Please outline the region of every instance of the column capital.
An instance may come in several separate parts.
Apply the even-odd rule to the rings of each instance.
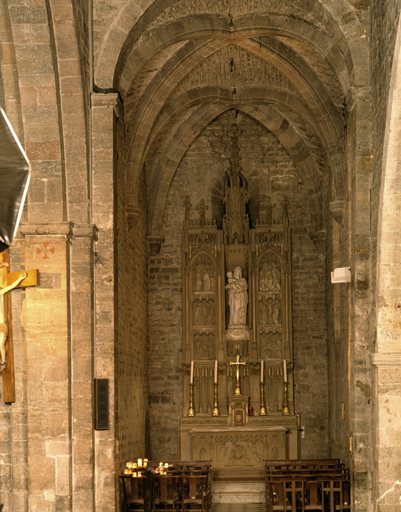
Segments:
[[[39,236],[43,235],[50,236],[70,236],[72,232],[73,222],[61,222],[55,223],[49,222],[35,223],[31,223],[21,222],[19,226],[19,233],[22,237],[31,236]]]
[[[64,236],[68,238],[91,238],[97,241],[98,229],[94,224],[75,224],[72,222],[65,222],[53,223],[49,222],[45,223],[29,223],[21,222],[18,231],[20,237],[35,236]]]
[[[147,236],[148,249],[150,257],[151,256],[156,256],[160,253],[161,247],[165,240],[165,237],[162,235],[155,234],[151,234]]]
[[[378,368],[388,367],[397,368],[401,367],[401,353],[375,353],[371,355],[372,360],[372,364]]]
[[[360,87],[352,86],[349,90],[346,99],[346,107],[347,111],[351,111],[355,104],[359,101],[365,102],[370,100],[371,94],[371,86],[364,86]]]
[[[342,225],[344,220],[345,205],[345,201],[342,199],[335,199],[330,202],[330,210],[334,219],[338,224]]]
[[[105,93],[91,92],[91,107],[113,107],[117,106],[119,95],[115,92]]]
[[[92,239],[96,241],[98,238],[98,228],[93,224],[73,224],[72,226],[72,230],[71,237],[74,238],[88,238]]]

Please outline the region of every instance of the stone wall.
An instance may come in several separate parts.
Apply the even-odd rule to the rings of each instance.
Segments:
[[[230,138],[227,132],[234,121],[242,131],[239,141],[243,172],[249,183],[250,192],[254,205],[250,205],[251,214],[263,208],[263,192],[271,195],[278,217],[283,194],[287,194],[293,243],[293,287],[295,382],[296,412],[300,414],[306,435],[302,443],[302,457],[321,457],[328,453],[328,399],[325,296],[325,262],[308,236],[311,223],[302,182],[288,155],[275,136],[245,114],[231,111],[222,115],[205,128],[192,145],[181,162],[170,189],[164,217],[164,234],[166,238],[159,255],[149,259],[150,284],[149,297],[150,350],[150,373],[158,377],[150,380],[150,424],[152,457],[163,459],[178,456],[178,437],[177,422],[188,404],[182,404],[182,324],[181,233],[184,211],[183,203],[186,195],[190,196],[192,205],[191,216],[197,218],[196,208],[202,197],[208,206],[207,218],[216,217],[221,224],[221,202],[223,195],[224,172],[228,167],[228,158],[230,154]]]

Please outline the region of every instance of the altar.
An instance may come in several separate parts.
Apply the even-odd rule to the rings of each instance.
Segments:
[[[270,460],[298,458],[298,429],[296,417],[287,417],[285,421],[274,421],[264,424],[257,417],[253,418],[249,425],[244,427],[227,427],[225,423],[226,418],[222,417],[217,421],[201,421],[192,421],[188,418],[182,418],[180,427],[181,441],[181,456],[183,460],[211,460],[213,469],[233,468],[254,469],[262,470],[264,466],[264,460]]]
[[[279,205],[273,205],[268,197],[251,228],[248,210],[249,192],[247,183],[241,171],[238,137],[241,133],[234,125],[230,133],[231,139],[230,167],[226,174],[223,199],[224,213],[220,228],[216,219],[208,219],[206,215],[207,207],[202,199],[197,208],[198,218],[194,218],[189,199],[185,202],[185,218],[182,236],[183,318],[183,412],[179,422],[181,460],[212,460],[214,468],[247,468],[262,469],[264,459],[276,459],[299,458],[299,440],[300,420],[296,413],[293,388],[292,294],[291,285],[291,235],[286,196]]]

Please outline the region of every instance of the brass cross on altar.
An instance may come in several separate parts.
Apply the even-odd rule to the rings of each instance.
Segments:
[[[7,403],[15,402],[14,362],[12,336],[11,307],[11,298],[9,292],[16,288],[23,288],[37,285],[37,270],[33,270],[22,272],[8,273],[8,251],[5,251],[0,254],[0,359],[1,357],[0,366],[1,372],[3,379],[3,389],[4,401]]]
[[[240,356],[237,352],[236,361],[237,362],[230,362],[230,366],[236,366],[236,381],[235,396],[241,396],[240,383],[240,375],[239,368],[241,365],[245,365],[248,363],[244,362],[240,362]]]

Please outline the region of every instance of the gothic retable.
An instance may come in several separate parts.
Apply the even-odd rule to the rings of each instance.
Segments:
[[[185,216],[182,240],[183,264],[183,306],[184,408],[181,423],[181,454],[182,458],[203,457],[214,459],[222,466],[262,467],[262,462],[251,456],[251,445],[266,457],[297,455],[297,418],[294,413],[293,378],[289,372],[288,398],[290,415],[283,418],[283,360],[292,361],[291,276],[291,246],[286,197],[282,202],[282,218],[273,219],[272,206],[265,217],[255,220],[253,227],[247,212],[249,198],[246,181],[241,172],[238,141],[241,132],[234,127],[229,132],[231,139],[230,168],[225,177],[224,214],[220,230],[217,219],[207,220],[205,213],[207,209],[204,199],[198,206],[198,219],[191,217],[191,205],[188,198],[185,203]],[[193,397],[195,417],[186,418],[189,395],[188,367],[194,361]],[[233,443],[234,451],[244,454],[238,459],[217,456],[217,451],[231,452],[227,443]],[[212,406],[217,401],[221,417],[212,416]],[[237,428],[242,430],[240,437],[228,432]],[[256,412],[255,416],[248,416],[249,405]],[[280,433],[272,437],[272,429]],[[218,375],[214,374],[217,360]],[[199,429],[207,429],[201,436]],[[261,377],[261,359],[264,363]]]

